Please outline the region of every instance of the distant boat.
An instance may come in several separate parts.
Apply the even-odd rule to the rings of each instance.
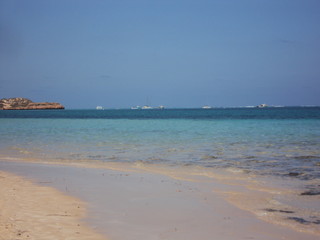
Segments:
[[[201,108],[203,109],[211,109],[213,107],[206,105]]]
[[[266,104],[261,104],[255,107],[260,108],[264,108],[269,106]]]
[[[161,110],[165,108],[163,105],[161,105],[157,108],[160,109],[161,109]]]
[[[97,110],[103,110],[105,109],[101,106],[97,106],[96,109]]]
[[[143,109],[151,109],[153,108],[147,105],[146,105],[141,108]]]
[[[142,109],[141,108],[140,106],[134,106],[136,107],[131,107],[132,110]]]

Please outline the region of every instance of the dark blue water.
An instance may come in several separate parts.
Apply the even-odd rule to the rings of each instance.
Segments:
[[[275,108],[228,108],[206,109],[167,109],[161,110],[157,109],[141,110],[122,109],[116,110],[24,110],[0,111],[0,118],[51,118],[84,119],[88,118],[93,119],[320,119],[320,107],[283,107]]]

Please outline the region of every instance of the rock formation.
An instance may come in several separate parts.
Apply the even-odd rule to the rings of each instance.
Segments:
[[[0,100],[0,110],[31,110],[50,109],[65,109],[63,108],[65,107],[58,103],[42,102],[36,103],[31,101],[31,100],[24,98],[11,98],[5,99],[5,98]]]

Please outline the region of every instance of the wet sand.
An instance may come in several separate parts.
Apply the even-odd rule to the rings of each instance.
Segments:
[[[1,232],[9,232],[18,235],[16,229],[23,231],[30,228],[26,220],[35,214],[42,214],[41,223],[34,223],[33,234],[42,234],[41,237],[34,237],[34,239],[81,239],[79,235],[88,236],[82,239],[100,239],[100,235],[90,238],[91,234],[96,234],[100,233],[112,240],[145,240],[172,239],[176,240],[213,239],[229,240],[234,239],[257,239],[261,240],[292,239],[303,239],[308,240],[318,239],[318,235],[296,231],[291,228],[267,222],[260,219],[252,213],[238,206],[227,201],[223,194],[234,191],[238,186],[226,185],[223,181],[219,181],[200,174],[189,179],[192,174],[181,174],[178,169],[157,167],[135,166],[123,164],[80,164],[66,165],[0,161],[0,170],[11,172],[32,180],[33,184],[27,180],[4,173],[0,176],[10,176],[18,180],[16,187],[20,187],[23,194],[15,197],[16,204],[30,204],[25,208],[15,208],[11,209],[12,216],[20,216],[15,218],[4,217],[1,212]],[[45,199],[54,199],[61,195],[61,203],[67,204],[70,208],[80,206],[80,210],[86,206],[88,214],[85,223],[80,223],[81,227],[87,224],[91,229],[85,228],[86,235],[82,231],[73,228],[84,214],[83,212],[70,213],[66,214],[56,206],[49,211],[41,208],[34,210],[43,203],[50,205],[41,199],[44,194],[33,194],[36,190],[30,189],[29,184],[42,189],[38,193],[48,189]],[[3,205],[4,199],[12,198],[13,184],[1,189],[0,201],[6,212],[9,211],[9,204]],[[57,234],[64,232],[75,233],[77,237],[64,238],[54,234],[48,226],[56,226],[60,229]],[[16,235],[14,239],[33,239],[31,238],[18,238]],[[11,224],[12,228],[6,229],[7,224]],[[1,184],[8,180],[4,177]],[[55,216],[57,215],[72,215],[70,216]],[[81,199],[85,204],[76,199]]]

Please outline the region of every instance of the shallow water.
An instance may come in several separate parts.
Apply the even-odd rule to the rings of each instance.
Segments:
[[[122,110],[94,111],[90,110],[48,111],[0,111],[0,123],[1,141],[0,152],[21,157],[27,157],[66,160],[91,160],[130,162],[141,161],[151,163],[163,163],[177,165],[197,165],[218,168],[237,168],[258,174],[266,174],[288,176],[303,179],[318,179],[320,175],[320,108],[274,108],[269,109],[218,109],[204,110],[198,109],[180,110]]]
[[[170,167],[163,165],[136,163],[107,163],[90,161],[78,163],[73,162],[61,164],[47,164],[24,162],[4,161],[0,160],[0,169],[30,178],[38,184],[57,188],[61,191],[80,198],[88,203],[90,226],[112,239],[125,239],[129,240],[146,239],[212,239],[212,236],[226,240],[235,239],[263,239],[267,240],[284,239],[301,239],[316,240],[320,235],[320,230],[318,225],[302,218],[301,213],[306,214],[315,209],[301,209],[307,212],[298,212],[301,207],[289,208],[283,200],[291,200],[293,195],[287,189],[283,189],[273,181],[276,186],[266,185],[247,175],[232,172],[216,171],[212,169],[193,166]],[[314,211],[311,220],[314,221],[320,215]],[[234,205],[228,204],[221,196]],[[251,213],[257,216],[255,219]]]

